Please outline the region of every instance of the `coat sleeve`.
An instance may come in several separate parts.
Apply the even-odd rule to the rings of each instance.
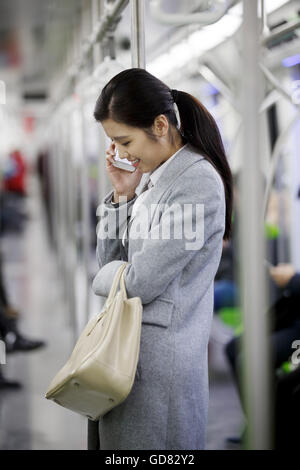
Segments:
[[[117,208],[113,207],[111,203],[112,196],[114,191],[113,190],[105,196],[97,210],[97,216],[100,216],[100,220],[97,226],[97,243],[96,254],[98,263],[100,268],[113,260],[121,260],[121,256],[120,245],[123,233],[126,227],[131,214],[133,205],[138,196],[136,194],[134,198],[127,202],[121,202]]]
[[[219,232],[220,243],[223,237],[225,226],[225,205],[224,190],[219,176],[215,174],[215,170],[207,167],[202,168],[198,179],[193,165],[181,177],[180,181],[176,180],[169,191],[164,204],[159,206],[161,213],[159,221],[151,226],[150,230],[144,238],[141,250],[134,253],[124,272],[124,277],[127,293],[129,298],[137,296],[141,298],[142,304],[147,304],[163,293],[171,281],[178,276],[194,256],[201,250],[205,250],[211,238]],[[93,284],[94,292],[98,295],[108,296],[116,272],[123,261],[113,260],[104,265],[100,265],[100,269],[95,278]],[[132,224],[130,231],[130,236],[133,228]],[[168,235],[164,237],[164,231]]]

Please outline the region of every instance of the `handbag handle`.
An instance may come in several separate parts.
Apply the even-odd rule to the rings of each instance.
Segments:
[[[127,296],[123,275],[123,273],[128,263],[126,261],[125,263],[121,265],[116,274],[107,300],[107,306],[112,302],[116,294],[116,291],[121,278],[121,287],[123,291],[125,297],[127,300]]]

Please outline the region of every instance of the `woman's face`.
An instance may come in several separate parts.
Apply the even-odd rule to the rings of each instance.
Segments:
[[[168,159],[174,152],[170,148],[168,133],[169,126],[166,116],[162,115],[156,118],[155,123],[152,127],[156,140],[152,139],[141,129],[116,122],[110,118],[105,120],[101,123],[106,134],[116,146],[120,158],[126,158],[132,161],[139,159],[138,167],[142,173],[150,172],[157,168],[162,163]]]

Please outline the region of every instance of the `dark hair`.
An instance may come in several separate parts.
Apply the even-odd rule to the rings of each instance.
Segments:
[[[95,119],[100,122],[110,118],[117,122],[124,123],[130,126],[143,129],[153,139],[151,128],[156,117],[160,114],[164,114],[172,126],[177,126],[177,120],[174,108],[174,97],[178,107],[181,124],[180,131],[184,141],[190,144],[213,165],[221,177],[224,185],[226,205],[226,215],[224,239],[229,239],[231,230],[232,204],[232,177],[222,141],[216,122],[205,106],[193,96],[182,91],[172,90],[165,84],[144,69],[132,68],[123,71],[111,79],[103,89],[97,100],[94,112]]]

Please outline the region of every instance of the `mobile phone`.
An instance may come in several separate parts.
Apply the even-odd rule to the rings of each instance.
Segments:
[[[113,158],[114,160],[113,165],[118,168],[131,172],[133,172],[137,169],[130,163],[130,161],[125,158],[121,159],[120,158],[118,152],[118,151],[116,148],[116,153],[114,157]]]

